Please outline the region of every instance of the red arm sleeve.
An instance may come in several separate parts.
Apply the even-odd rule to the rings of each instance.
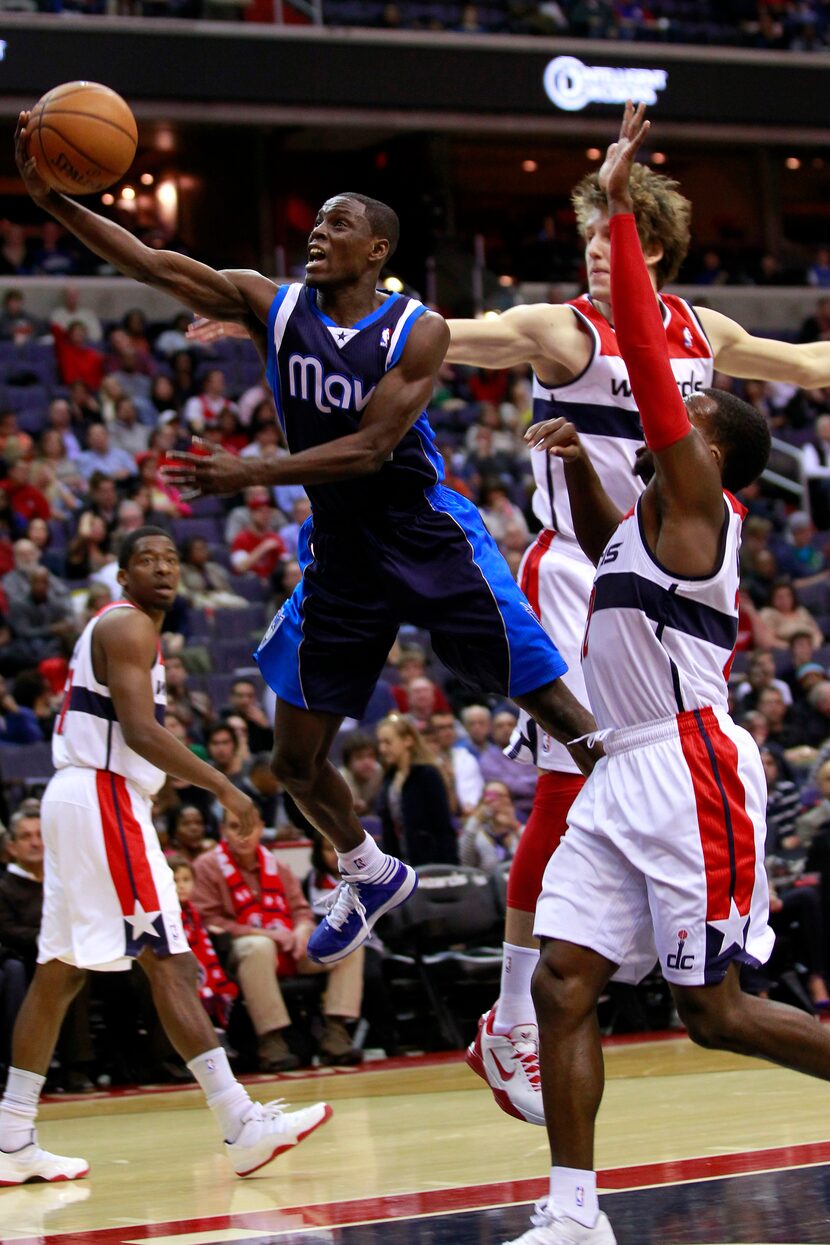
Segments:
[[[610,223],[611,243],[611,294],[615,327],[620,350],[627,367],[632,391],[638,406],[647,445],[656,453],[666,449],[689,434],[691,425],[671,367],[661,315],[648,274],[633,213],[612,215]]]

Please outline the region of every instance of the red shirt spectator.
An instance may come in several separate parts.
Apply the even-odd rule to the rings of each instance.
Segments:
[[[54,336],[57,360],[62,384],[71,385],[77,381],[83,381],[90,390],[96,391],[101,387],[104,371],[104,358],[102,353],[87,343],[87,332],[84,324],[75,321],[65,330],[57,324],[50,325]]]
[[[240,531],[233,541],[231,548],[231,565],[237,573],[251,572],[264,579],[269,579],[282,561],[288,557],[288,550],[280,535],[269,529],[273,508],[268,498],[251,498],[247,503],[250,514],[249,526]]]
[[[0,486],[7,494],[12,512],[22,521],[24,526],[35,516],[48,521],[51,517],[51,510],[48,500],[42,492],[29,483],[29,464],[24,460],[20,460],[10,468],[8,477],[0,482]]]

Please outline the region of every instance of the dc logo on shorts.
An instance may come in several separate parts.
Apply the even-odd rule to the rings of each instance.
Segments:
[[[694,954],[685,954],[685,945],[689,935],[687,929],[680,929],[677,935],[678,943],[677,952],[668,955],[667,960],[667,967],[677,969],[683,971],[689,971],[693,970],[695,957]]]

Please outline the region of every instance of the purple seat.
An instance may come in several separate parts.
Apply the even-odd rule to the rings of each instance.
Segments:
[[[55,772],[52,760],[51,742],[37,742],[29,744],[10,744],[0,746],[0,776],[4,785],[8,785],[30,781],[45,781]]]
[[[255,639],[247,637],[226,640],[214,640],[210,647],[212,662],[217,673],[231,673],[239,668],[253,666],[253,652],[257,643]]]
[[[222,540],[222,526],[218,519],[211,517],[202,517],[194,516],[172,520],[171,526],[173,538],[177,545],[181,545],[189,539],[200,537],[210,544]]]
[[[253,633],[259,634],[265,628],[266,622],[264,605],[254,603],[246,607],[219,609],[215,611],[214,620],[216,635],[218,641],[228,640],[247,637]]]
[[[225,515],[225,508],[222,502],[218,497],[212,496],[197,497],[190,503],[194,517],[204,518],[209,517],[213,518],[224,519]]]

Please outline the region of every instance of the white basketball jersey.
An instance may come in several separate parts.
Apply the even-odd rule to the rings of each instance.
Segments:
[[[582,664],[590,705],[600,729],[630,727],[708,706],[727,709],[727,681],[738,631],[738,556],[744,508],[730,495],[724,492],[725,518],[719,570],[711,577],[683,579],[663,568],[646,544],[641,526],[639,501],[622,522],[607,545],[596,572],[582,652]]]
[[[632,474],[636,453],[643,443],[643,433],[626,366],[620,354],[615,331],[588,296],[584,295],[569,304],[592,339],[592,358],[581,374],[561,386],[548,388],[533,376],[533,422],[563,417],[575,425],[609,497],[624,514],[634,504],[645,486]],[[691,307],[678,296],[661,295],[660,301],[671,364],[683,398],[712,385],[713,367],[711,347]],[[577,556],[583,556],[576,542],[562,461],[537,448],[531,455],[536,487],[532,507],[541,524],[574,545]]]
[[[117,719],[109,689],[95,678],[92,657],[92,640],[94,629],[101,617],[115,609],[137,608],[127,601],[118,601],[103,608],[85,627],[75,646],[68,673],[63,706],[53,736],[52,755],[56,770],[74,766],[109,771],[121,775],[150,796],[165,782],[165,773],[128,747]],[[163,722],[167,698],[165,669],[159,645],[155,662],[150,672],[157,721]]]

